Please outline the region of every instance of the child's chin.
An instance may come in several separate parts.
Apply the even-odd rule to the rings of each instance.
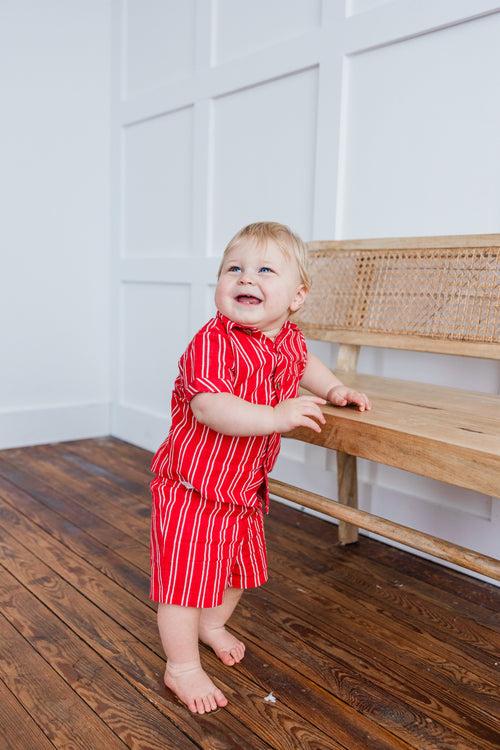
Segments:
[[[240,324],[257,325],[262,322],[262,316],[255,314],[250,313],[245,314],[245,310],[239,310],[231,317],[237,322],[242,323]]]

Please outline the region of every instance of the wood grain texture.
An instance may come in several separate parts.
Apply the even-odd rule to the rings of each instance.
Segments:
[[[122,750],[127,747],[104,723],[99,721],[91,709],[86,704],[24,639],[2,614],[0,614],[0,675],[2,679],[24,708],[44,726],[45,732],[53,745],[59,748],[69,748],[108,747],[112,750]]]
[[[356,457],[337,450],[336,458],[337,460],[337,471],[338,503],[347,508],[357,510],[358,506],[357,483],[357,474]],[[342,517],[339,524],[339,540],[340,544],[350,544],[358,541],[358,526]]]
[[[307,324],[291,319],[297,323],[307,338],[315,340],[326,341],[347,345],[368,346],[383,348],[398,349],[449,355],[473,357],[496,360],[500,359],[500,345],[495,343],[481,342],[465,342],[457,340],[446,340],[414,335],[410,337],[396,334],[387,335],[383,333],[358,331],[339,328],[330,330],[318,325]]]
[[[49,740],[40,727],[29,713],[7,687],[5,683],[0,679],[0,736],[4,750],[19,750],[19,748],[37,748],[37,750],[53,750],[54,746]]]
[[[383,249],[411,250],[417,248],[423,249],[428,248],[467,248],[496,247],[500,246],[500,234],[496,233],[488,234],[458,235],[444,235],[376,238],[329,240],[320,240],[307,243],[310,250],[339,249],[353,250],[366,249]]]
[[[363,538],[353,547],[339,547],[334,526],[273,502],[266,523],[271,577],[265,586],[246,591],[229,625],[248,644],[245,659],[236,667],[224,667],[206,646],[201,649],[205,667],[231,700],[228,708],[211,716],[193,718],[160,684],[164,661],[155,621],[155,606],[148,598],[149,462],[152,454],[112,438],[103,438],[0,452],[0,599],[4,620],[53,674],[126,746],[147,749],[165,737],[165,747],[225,749],[248,748],[390,750],[449,748],[463,750],[493,750],[500,743],[496,698],[498,694],[498,669],[494,664],[498,635],[493,588],[418,559],[402,573],[397,563],[412,556],[391,548],[391,565],[376,561],[378,548],[383,561],[385,545]],[[34,704],[28,712],[40,727],[47,720]],[[262,699],[271,689],[278,700],[273,706]],[[491,608],[482,607],[480,593]]]
[[[338,450],[336,455],[337,471],[338,502],[350,508],[358,509],[357,476],[357,464],[356,457]],[[336,371],[342,373],[342,382],[345,382],[345,374],[350,373],[355,374],[360,351],[360,347],[341,343],[337,356]],[[358,526],[340,519],[338,532],[340,545],[351,544],[358,541]]]
[[[455,485],[464,487],[500,498],[500,396],[362,374],[343,373],[335,371],[343,382],[356,390],[365,392],[370,398],[372,410],[362,412],[350,407],[337,407],[330,405],[320,407],[327,421],[320,434],[301,427],[287,433],[289,437],[372,460]],[[300,393],[309,393],[304,389],[300,389]]]

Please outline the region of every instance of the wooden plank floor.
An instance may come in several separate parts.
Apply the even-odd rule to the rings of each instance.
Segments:
[[[238,750],[327,750],[450,749],[471,750],[500,748],[500,590],[364,537],[356,546],[337,547],[336,526],[273,501],[265,524],[271,576],[265,586],[245,592],[229,626],[247,645],[244,661],[232,667],[224,666],[206,646],[201,647],[203,665],[229,699],[229,706],[214,713],[193,716],[162,685],[164,659],[157,631],[155,605],[148,599],[150,453],[113,438],[103,438],[0,451],[0,743],[2,748],[111,750],[115,748]],[[276,703],[263,700],[272,690]]]

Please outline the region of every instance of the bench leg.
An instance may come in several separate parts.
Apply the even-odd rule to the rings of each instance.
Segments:
[[[337,451],[338,501],[342,504],[354,508],[358,508],[357,487],[357,480],[356,457],[342,452]],[[339,541],[340,545],[350,544],[358,541],[358,527],[344,521],[339,521]]]

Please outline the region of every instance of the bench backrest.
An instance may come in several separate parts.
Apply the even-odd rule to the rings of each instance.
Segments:
[[[308,247],[311,264],[312,288],[302,309],[291,318],[304,330],[305,337],[353,345],[365,345],[500,359],[500,234],[492,234],[309,242]]]

